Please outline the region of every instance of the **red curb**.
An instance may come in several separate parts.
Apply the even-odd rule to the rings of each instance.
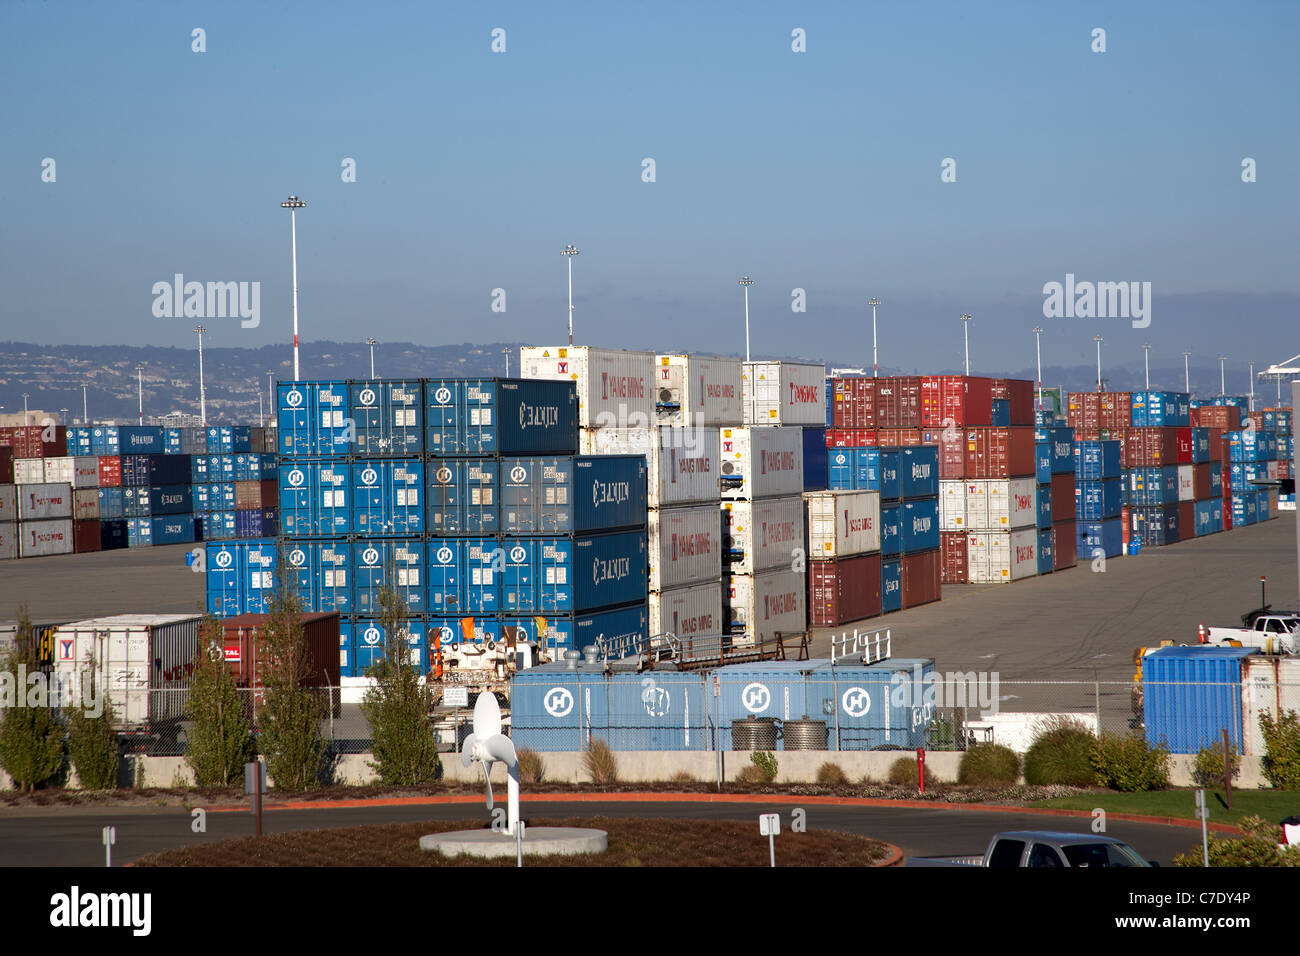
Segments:
[[[521,803],[701,803],[796,804],[944,810],[965,810],[1081,818],[1091,818],[1092,812],[1083,810],[921,800],[843,797],[819,795],[753,794],[698,794],[686,793],[630,792],[626,793],[558,793],[536,794],[521,798]],[[263,805],[266,811],[285,810],[380,807],[481,803],[484,797],[474,795],[450,794],[438,797],[406,797],[308,801],[292,801]],[[1199,829],[1200,824],[1193,820],[1116,812],[1108,813],[1107,818],[1125,821]],[[1208,830],[1221,833],[1242,834],[1238,826],[1220,823],[1208,823]],[[205,808],[207,812],[249,812],[245,806]]]

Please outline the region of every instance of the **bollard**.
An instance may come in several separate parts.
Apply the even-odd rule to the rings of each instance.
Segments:
[[[923,747],[917,749],[918,778],[919,792],[924,795],[925,789],[925,751]]]

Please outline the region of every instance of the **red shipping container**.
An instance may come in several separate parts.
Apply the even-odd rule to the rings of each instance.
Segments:
[[[838,378],[832,380],[832,423],[834,428],[874,429],[876,425],[875,405],[876,385],[875,378]]]
[[[1030,427],[1011,427],[965,428],[967,476],[977,478],[1006,478],[1030,476],[1035,475],[1034,438],[1034,429]]]
[[[968,584],[968,545],[966,532],[941,532],[941,584]]]
[[[1128,451],[1122,464],[1124,468],[1146,467],[1176,464],[1177,450],[1177,428],[1169,427],[1135,427],[1128,430],[1125,434],[1123,448]]]
[[[1292,460],[1288,459],[1283,459],[1278,461],[1278,475],[1279,479],[1290,479],[1294,477],[1292,472],[1293,466]]]
[[[14,484],[14,479],[13,456],[11,447],[0,447],[0,484]]]
[[[29,458],[62,457],[66,456],[66,427],[50,425],[48,426],[30,425],[13,427],[0,430],[0,444],[10,447],[14,458]]]
[[[1176,463],[1181,464],[1188,464],[1193,463],[1193,449],[1192,428],[1175,428],[1176,456]]]
[[[901,376],[877,379],[876,392],[876,423],[878,428],[918,428],[921,424],[921,405],[920,386],[921,380],[919,376]]]
[[[1179,540],[1184,541],[1190,540],[1195,534],[1195,513],[1194,502],[1185,501],[1178,504]]]
[[[883,447],[891,447],[914,446],[922,444],[922,433],[920,429],[910,428],[897,428],[895,429],[879,429],[877,433],[879,445]]]
[[[1130,541],[1130,508],[1126,505],[1121,507],[1121,539],[1126,553],[1127,547]]]
[[[966,477],[966,441],[965,430],[953,427],[941,429],[927,429],[921,431],[921,444],[937,445],[939,449],[939,478],[944,479],[960,479]]]
[[[994,399],[1004,399],[1008,401],[1011,426],[1034,426],[1035,385],[1031,380],[1009,379],[991,379],[992,392],[990,397]]]
[[[1235,430],[1240,427],[1237,418],[1237,409],[1233,406],[1203,406],[1191,409],[1190,418],[1192,427],[1205,427],[1223,430]]]
[[[98,461],[100,487],[121,487],[121,460],[119,456],[99,456]]]
[[[306,647],[305,674],[300,685],[307,687],[339,686],[340,666],[339,643],[339,613],[304,613],[301,618]],[[240,687],[261,687],[262,664],[258,657],[260,629],[265,627],[269,615],[261,614],[244,614],[222,620],[224,655],[228,667]]]
[[[1075,437],[1076,441],[1097,441],[1101,440],[1101,429],[1097,428],[1084,428],[1080,427],[1075,429]]]
[[[1075,478],[1073,473],[1052,474],[1051,486],[1051,519],[1054,524],[1065,521],[1074,521],[1076,514]]]
[[[1232,519],[1232,511],[1230,498],[1225,495],[1223,513],[1223,531],[1231,530],[1233,526]]]
[[[73,549],[74,553],[96,552],[101,550],[101,528],[99,519],[84,519],[73,521]]]
[[[1196,502],[1211,498],[1211,463],[1201,463],[1192,465],[1193,473],[1193,495]]]
[[[1100,406],[1098,427],[1105,428],[1124,428],[1132,425],[1132,397],[1130,392],[1102,392],[1100,396]]]
[[[1100,420],[1100,394],[1095,392],[1082,393],[1072,392],[1068,394],[1067,421],[1070,426],[1079,429],[1101,427]]]
[[[829,561],[809,561],[809,595],[808,604],[811,624],[815,626],[836,625],[878,616],[882,613],[881,584],[881,561],[879,553]]]
[[[903,556],[901,560],[902,595],[902,607],[906,609],[928,603],[939,601],[941,597],[942,562],[940,548],[932,551],[917,553]]]
[[[278,498],[277,481],[273,480],[235,482],[235,492],[236,510],[258,510],[269,509],[277,507]]]
[[[971,376],[942,375],[922,377],[922,404],[921,425],[992,426],[991,407],[993,379]]]
[[[1054,524],[1052,529],[1053,543],[1053,572],[1076,566],[1078,545],[1076,524],[1073,520],[1058,524]]]
[[[827,430],[826,434],[827,448],[877,447],[877,434],[874,430],[862,429],[840,429],[836,428]]]

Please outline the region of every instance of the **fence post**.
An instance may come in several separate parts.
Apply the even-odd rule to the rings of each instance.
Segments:
[[[832,700],[832,705],[834,712],[835,738],[835,749],[838,753],[842,748],[839,709],[838,680],[833,664],[831,668],[833,693]],[[888,695],[886,692],[886,708],[888,705]]]
[[[1100,684],[1098,680],[1094,680],[1095,704],[1095,712],[1097,725],[1098,739],[1102,734],[1102,725],[1100,713]]]

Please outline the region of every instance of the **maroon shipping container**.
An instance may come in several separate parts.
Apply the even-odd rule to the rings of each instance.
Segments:
[[[906,555],[901,558],[902,606],[905,609],[941,600],[942,561],[940,548],[936,550]]]
[[[954,425],[958,427],[967,426],[992,426],[991,405],[993,380],[974,376],[943,375],[939,376],[924,376],[921,380],[921,425],[927,426]]]
[[[921,425],[920,414],[921,407],[920,386],[920,376],[900,376],[876,379],[876,424],[878,428],[917,428]]]
[[[307,651],[306,673],[302,681],[303,687],[339,686],[340,668],[339,638],[340,618],[338,613],[304,613],[301,618]],[[259,659],[259,630],[266,625],[268,614],[245,614],[224,619],[222,623],[225,660],[230,671],[241,687],[261,687],[261,671],[262,663]]]
[[[953,428],[927,429],[921,431],[921,444],[937,445],[939,449],[939,478],[944,479],[960,479],[966,477],[966,432],[962,429]]]
[[[1292,473],[1293,462],[1289,459],[1283,459],[1278,461],[1278,475],[1279,479],[1290,479],[1294,477]]]
[[[826,431],[827,448],[877,447],[877,434],[874,430],[862,429],[845,429],[833,428]]]
[[[73,547],[74,553],[96,552],[101,550],[101,525],[99,519],[84,519],[73,521]]]
[[[1193,444],[1192,431],[1190,427],[1185,428],[1179,427],[1175,429],[1175,440],[1176,444],[1175,455],[1177,464],[1193,464]]]
[[[235,498],[237,510],[263,510],[278,507],[278,500],[277,481],[273,480],[235,482]]]
[[[991,379],[992,388],[990,398],[995,399],[1004,399],[1008,401],[1010,417],[1009,421],[1011,426],[1033,426],[1035,422],[1034,410],[1035,400],[1035,386],[1031,380],[1007,379]]]
[[[1218,461],[1222,463],[1224,468],[1224,480],[1226,485],[1230,463],[1230,442],[1225,439],[1225,430],[1212,426],[1209,430],[1210,444],[1210,461]]]
[[[1122,448],[1127,454],[1122,455],[1122,466],[1126,468],[1160,466],[1177,464],[1177,427],[1133,427],[1125,432]]]
[[[12,449],[8,446],[0,447],[0,484],[14,484],[14,479],[13,458]]]
[[[877,426],[876,417],[876,378],[838,378],[832,380],[832,424],[834,428],[855,429],[873,429]]]
[[[1131,514],[1129,506],[1126,505],[1121,507],[1121,539],[1126,554],[1127,552],[1127,547],[1130,542],[1131,533],[1130,528]]]
[[[13,458],[29,458],[62,457],[67,456],[66,435],[66,427],[59,425],[27,425],[0,429],[0,445],[11,447]]]
[[[1068,394],[1067,415],[1067,424],[1076,429],[1088,429],[1101,427],[1100,420],[1100,394],[1093,392],[1080,393],[1072,392]]]
[[[922,444],[922,434],[920,429],[912,428],[877,429],[878,442],[881,447],[893,447],[914,446]]]
[[[1196,501],[1205,500],[1211,498],[1211,463],[1201,463],[1192,465],[1193,475],[1193,496]]]
[[[1050,485],[1051,491],[1051,519],[1053,524],[1060,522],[1076,520],[1075,476],[1073,473],[1053,474]]]
[[[121,487],[121,460],[119,456],[98,456],[99,487]]]
[[[968,545],[966,532],[941,532],[941,583],[946,584],[968,584]]]
[[[981,478],[1009,478],[1035,475],[1034,440],[1034,427],[1009,427],[965,428],[966,450],[966,472],[968,477]]]
[[[1076,523],[1072,520],[1058,524],[1054,524],[1052,529],[1053,545],[1053,572],[1076,566],[1078,545]]]
[[[1238,412],[1235,406],[1202,406],[1191,409],[1190,418],[1192,427],[1205,427],[1223,430],[1235,430],[1239,428],[1239,424],[1237,420]]]
[[[1100,396],[1100,410],[1098,427],[1107,429],[1131,427],[1132,422],[1132,397],[1130,392],[1102,392]]]
[[[1178,509],[1179,535],[1179,541],[1191,540],[1195,533],[1195,507],[1192,501],[1179,502]]]
[[[879,553],[829,561],[809,561],[809,613],[812,626],[837,625],[878,616],[882,613],[881,582],[881,561]]]

